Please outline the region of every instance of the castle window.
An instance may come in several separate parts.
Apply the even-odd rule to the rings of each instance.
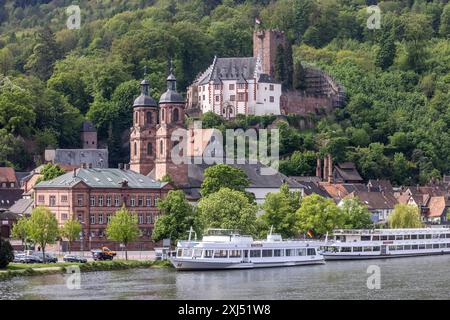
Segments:
[[[146,114],[147,120],[147,124],[149,124],[147,125],[152,124],[152,114],[151,112],[147,112]]]
[[[230,101],[235,101],[236,100],[236,96],[234,95],[230,95]]]
[[[269,87],[270,92],[271,91],[274,91],[274,85],[271,84]]]
[[[160,140],[160,154],[163,154],[163,142],[164,141]]]
[[[218,102],[220,101],[220,96],[218,95],[215,96],[215,101]]]
[[[270,102],[273,103],[274,101],[274,96],[270,96]]]
[[[238,101],[246,101],[246,95],[243,93],[238,93]]]
[[[161,121],[165,121],[165,110],[163,110],[165,109],[161,110]]]
[[[152,155],[153,151],[152,143],[148,143],[147,146],[147,155]]]
[[[134,146],[134,154],[136,157],[137,153],[137,144],[135,141]]]
[[[234,84],[229,84],[229,90],[234,90],[235,88]]]
[[[138,112],[135,112],[135,123],[138,124]]]
[[[245,84],[238,84],[238,89],[245,89]]]
[[[220,84],[215,84],[214,87],[215,90],[220,90]]]
[[[179,120],[179,113],[178,108],[175,108],[173,111],[173,121],[175,122]]]

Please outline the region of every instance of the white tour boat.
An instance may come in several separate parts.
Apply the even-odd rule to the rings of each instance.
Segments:
[[[438,228],[395,229],[354,230],[335,230],[333,240],[325,242],[321,247],[321,252],[326,260],[341,260],[364,259],[405,257],[446,254],[450,254],[450,228],[440,227]]]
[[[176,250],[176,255],[171,256],[170,260],[174,267],[179,270],[198,270],[221,269],[244,269],[266,267],[270,267],[293,266],[315,264],[324,264],[324,257],[318,253],[320,243],[309,241],[283,241],[280,235],[270,233],[267,237],[267,240],[256,241],[250,236],[245,236],[234,233],[230,230],[216,229],[209,229],[207,233],[201,241],[191,241],[191,231],[188,241],[179,241]]]

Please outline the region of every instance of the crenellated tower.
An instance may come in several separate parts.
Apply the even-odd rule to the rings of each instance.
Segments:
[[[167,91],[162,94],[159,102],[160,110],[160,123],[156,135],[156,151],[155,178],[159,180],[168,174],[176,186],[184,186],[188,185],[188,169],[187,164],[174,164],[171,158],[171,153],[172,149],[179,141],[171,141],[172,134],[176,129],[184,128],[185,110],[185,99],[177,92],[176,85],[176,80],[171,67],[170,74],[167,79]]]
[[[134,101],[133,108],[133,125],[131,129],[130,140],[130,169],[147,176],[155,167],[156,149],[156,133],[159,116],[159,112],[157,103],[150,95],[150,82],[145,79],[141,83],[141,95]]]

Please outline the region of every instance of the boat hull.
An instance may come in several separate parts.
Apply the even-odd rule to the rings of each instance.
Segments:
[[[399,258],[406,257],[415,257],[424,256],[439,255],[450,254],[450,251],[442,251],[441,252],[437,252],[415,253],[396,254],[376,255],[338,255],[328,254],[324,253],[323,256],[324,257],[326,261],[337,260],[359,260],[382,259]]]
[[[178,270],[221,270],[244,269],[265,268],[280,267],[299,266],[303,265],[324,264],[326,260],[322,259],[309,260],[301,261],[285,261],[263,262],[243,262],[239,263],[233,262],[218,262],[182,259],[170,258],[170,260],[173,266]]]

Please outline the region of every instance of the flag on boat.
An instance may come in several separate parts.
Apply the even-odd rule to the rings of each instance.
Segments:
[[[255,23],[259,25],[261,24],[261,21],[259,17],[256,17],[255,19]]]
[[[307,234],[310,238],[313,238],[314,234],[312,230],[310,229],[308,229]]]

